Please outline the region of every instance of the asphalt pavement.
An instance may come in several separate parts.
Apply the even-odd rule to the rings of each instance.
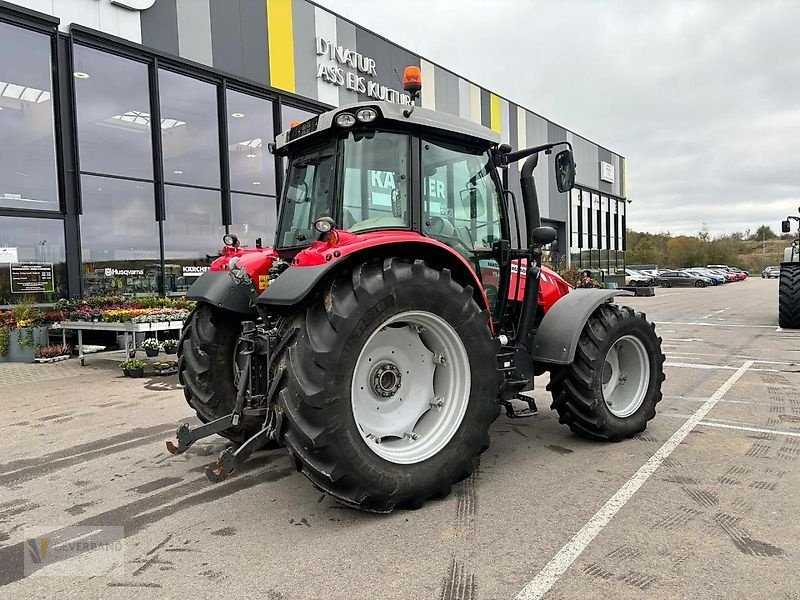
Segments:
[[[258,453],[241,473],[222,484],[209,484],[202,471],[225,446],[221,438],[205,440],[177,458],[166,453],[164,444],[181,421],[195,422],[174,376],[137,380],[124,378],[111,360],[91,357],[83,369],[74,360],[51,365],[0,365],[0,598],[144,598],[383,599],[481,600],[512,598],[800,598],[800,459],[800,333],[777,328],[777,280],[751,279],[713,288],[656,290],[656,297],[623,299],[655,321],[667,358],[663,402],[646,432],[616,445],[595,443],[573,436],[550,409],[545,376],[537,379],[538,416],[523,420],[498,419],[492,428],[492,444],[472,477],[457,485],[449,498],[430,502],[420,510],[373,516],[341,506],[297,475],[284,449]],[[77,576],[96,552],[50,565],[25,578],[25,540],[33,527],[55,534],[75,525],[92,529],[124,526],[124,568]]]

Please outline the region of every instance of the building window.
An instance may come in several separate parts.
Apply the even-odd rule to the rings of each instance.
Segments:
[[[80,219],[84,286],[84,295],[140,295],[155,294],[159,293],[160,257],[159,228],[155,218],[153,183],[84,175],[81,179],[83,214]]]
[[[230,169],[230,186],[233,191],[275,196],[276,192],[274,157],[268,152],[267,144],[273,141],[275,136],[273,123],[272,102],[232,90],[227,90],[226,95],[227,104],[228,154]]]
[[[64,222],[60,219],[27,218],[17,217],[0,217],[0,251],[3,259],[0,263],[0,305],[19,303],[23,299],[39,302],[52,302],[61,298],[68,298],[64,240]],[[12,282],[12,267],[15,271]]]
[[[228,232],[236,234],[243,246],[254,247],[256,239],[261,238],[264,245],[272,245],[276,234],[277,208],[275,197],[247,194],[231,193],[231,209],[232,221]]]
[[[284,131],[290,129],[292,122],[303,122],[315,116],[317,113],[285,104],[281,105],[281,113],[282,127]]]
[[[179,183],[212,188],[220,188],[219,136],[216,86],[187,76],[159,69],[159,83],[162,150],[164,174],[164,180],[169,183]]]
[[[167,295],[182,295],[201,273],[196,267],[207,267],[219,254],[225,229],[222,223],[221,212],[221,199],[219,191],[190,188],[168,184],[165,188],[165,220],[162,225],[164,244],[165,272],[165,288]]]
[[[59,210],[51,75],[51,37],[0,22],[0,129],[2,136],[0,147],[0,207],[34,210]]]
[[[78,45],[74,45],[75,72],[82,76],[76,77],[75,88],[81,171],[153,180],[153,168],[148,65]]]

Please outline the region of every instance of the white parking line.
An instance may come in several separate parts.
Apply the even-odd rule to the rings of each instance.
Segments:
[[[655,471],[752,365],[752,361],[746,361],[664,444],[606,503],[581,529],[542,569],[516,596],[516,600],[537,600],[543,597],[596,537]]]
[[[760,433],[771,433],[793,437],[800,437],[800,431],[793,431],[770,428],[760,427],[753,425],[736,421],[712,419],[713,420],[704,420],[698,424],[702,426],[713,427]],[[661,415],[676,418],[684,418],[688,415],[673,413],[661,413]]]
[[[729,357],[749,360],[753,360],[754,363],[769,364],[778,364],[791,366],[798,365],[800,361],[796,362],[779,361],[775,360],[760,359],[760,358],[748,355],[741,355],[736,354],[732,355],[728,355]],[[684,357],[707,356],[713,356],[718,357],[720,353],[713,353],[691,352],[681,351],[674,354],[670,350],[664,353],[673,357],[673,358]]]
[[[693,326],[716,327],[726,327],[749,328],[767,328],[772,329],[775,325],[750,325],[726,323],[714,323],[698,321],[699,322],[676,322],[668,321],[664,322],[656,321],[656,325],[674,325]]]
[[[701,319],[708,319],[715,315],[717,315],[721,313],[730,309],[732,307],[727,307],[716,311],[714,311],[708,315],[701,317]]]
[[[699,363],[666,362],[665,361],[664,366],[680,368],[687,368],[705,370],[736,370],[737,367],[726,365],[718,365]],[[750,371],[763,372],[779,372],[779,369],[758,368],[754,368]],[[753,363],[756,361],[748,361]]]

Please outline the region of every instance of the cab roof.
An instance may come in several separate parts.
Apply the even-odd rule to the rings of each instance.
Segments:
[[[335,116],[343,112],[350,112],[354,114],[358,109],[369,107],[376,109],[379,117],[370,125],[378,125],[388,123],[396,124],[402,128],[417,127],[433,131],[439,131],[451,135],[455,134],[465,136],[475,140],[484,142],[487,146],[500,144],[500,136],[495,131],[466,119],[448,113],[417,107],[409,117],[404,116],[404,111],[408,109],[409,105],[386,102],[361,102],[345,105],[320,114],[277,135],[275,145],[276,151],[287,152],[289,146],[301,140],[313,137],[320,133],[334,128],[339,130],[343,129],[334,123]]]

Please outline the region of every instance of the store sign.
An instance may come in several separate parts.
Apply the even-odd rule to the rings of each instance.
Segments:
[[[373,81],[369,78],[377,76],[375,60],[342,46],[337,46],[329,39],[322,37],[316,37],[316,52],[318,57],[325,57],[333,64],[318,63],[317,78],[337,87],[343,86],[347,89],[357,93],[363,94],[380,101],[386,101],[409,105],[411,100],[409,95]]]
[[[144,276],[144,270],[140,269],[126,269],[108,268],[104,268],[104,274],[106,277],[125,276]]]
[[[600,180],[606,182],[614,184],[615,180],[615,172],[614,165],[610,163],[604,161],[600,161]]]
[[[16,247],[0,247],[0,264],[14,263],[18,262],[18,255]]]
[[[111,3],[124,8],[131,10],[141,11],[146,10],[150,8],[154,5],[156,0],[111,0]]]
[[[211,268],[207,266],[184,266],[182,269],[182,275],[185,277],[197,277],[203,274]]]
[[[50,292],[54,292],[53,263],[11,263],[10,268],[11,292],[17,294]]]

